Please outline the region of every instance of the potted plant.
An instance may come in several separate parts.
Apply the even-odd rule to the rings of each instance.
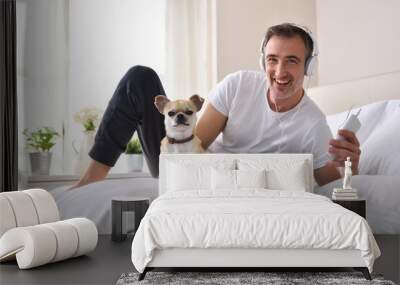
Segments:
[[[128,170],[133,172],[138,171],[142,171],[143,165],[143,157],[141,145],[139,139],[135,137],[131,139],[128,143],[126,147],[125,153],[127,157]]]
[[[30,157],[31,169],[33,175],[48,175],[49,173],[51,162],[52,153],[50,151],[56,143],[56,139],[60,136],[54,129],[47,127],[43,127],[30,132],[27,127],[23,132],[27,141],[27,147],[33,149],[34,151],[29,153]]]

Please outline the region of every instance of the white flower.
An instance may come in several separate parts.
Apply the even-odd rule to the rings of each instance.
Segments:
[[[102,112],[103,111],[95,107],[87,107],[82,109],[74,115],[74,121],[77,123],[82,124],[86,132],[87,131],[94,131],[97,127],[101,117]]]

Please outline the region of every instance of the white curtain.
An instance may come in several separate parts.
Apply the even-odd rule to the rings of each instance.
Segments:
[[[167,95],[171,99],[189,98],[192,94],[197,94],[205,98],[210,90],[216,83],[216,11],[216,0],[166,0],[166,68],[164,76],[164,83]]]

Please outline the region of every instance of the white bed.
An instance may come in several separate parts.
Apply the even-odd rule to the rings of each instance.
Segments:
[[[183,154],[179,155],[161,155],[159,189],[161,195],[153,202],[141,223],[132,243],[132,261],[138,271],[143,272],[142,279],[148,269],[156,267],[345,267],[368,268],[371,272],[373,263],[380,253],[367,222],[359,216],[343,208],[320,195],[312,194],[312,156],[308,154],[293,154],[287,155],[265,154]],[[265,179],[260,179],[262,172]]]

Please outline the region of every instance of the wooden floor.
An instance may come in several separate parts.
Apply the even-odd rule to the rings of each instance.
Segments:
[[[374,265],[374,272],[380,273],[384,275],[385,279],[391,280],[397,284],[400,284],[400,235],[375,235],[375,238],[378,244],[381,251],[381,256],[376,261]]]
[[[16,262],[11,262],[0,264],[0,285],[17,284],[115,284],[119,277],[122,273],[135,271],[130,259],[130,252],[132,237],[123,242],[118,243],[112,242],[110,236],[100,236],[97,249],[88,255],[63,261],[28,270],[19,270],[17,266]],[[384,274],[385,278],[393,281],[398,284],[400,280],[400,236],[376,236],[376,239],[381,249],[383,256],[375,262],[374,272]]]

